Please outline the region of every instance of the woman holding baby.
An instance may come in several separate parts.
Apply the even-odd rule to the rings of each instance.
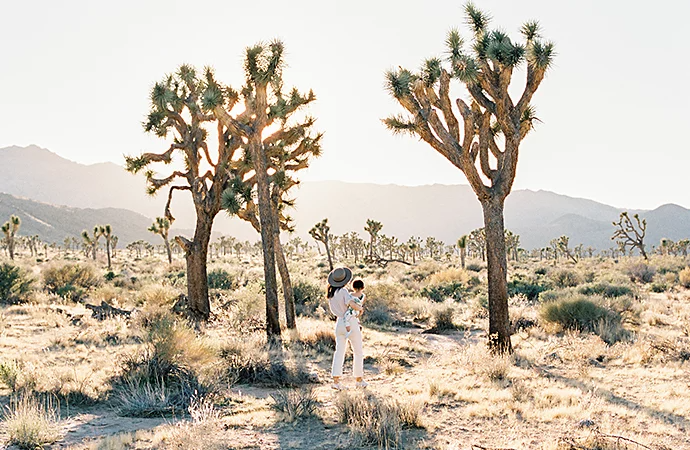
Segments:
[[[363,309],[361,305],[364,297],[363,290],[364,286],[362,280],[356,280],[353,284],[355,290],[352,294],[346,287],[352,279],[352,271],[348,268],[336,268],[328,276],[328,291],[327,296],[331,312],[337,317],[335,328],[336,349],[333,358],[332,369],[333,383],[332,387],[337,390],[346,389],[341,380],[348,340],[353,352],[353,374],[356,379],[356,386],[364,388],[368,385],[363,379],[363,354],[361,329],[358,316]]]

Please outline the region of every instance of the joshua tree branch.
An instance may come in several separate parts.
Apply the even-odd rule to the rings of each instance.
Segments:
[[[191,191],[191,186],[172,186],[169,191],[168,198],[166,203],[164,216],[168,219],[171,224],[173,223],[175,219],[172,215],[170,211],[170,207],[173,196],[173,190],[184,190]]]

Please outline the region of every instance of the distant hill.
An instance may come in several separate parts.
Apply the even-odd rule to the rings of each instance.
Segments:
[[[405,240],[412,236],[434,236],[448,243],[454,243],[459,236],[483,225],[481,207],[470,187],[466,185],[447,185],[405,186],[324,181],[302,183],[294,192],[297,207],[290,213],[295,220],[297,235],[309,239],[308,230],[320,220],[327,217],[333,234],[357,231],[364,235],[363,226],[370,217],[383,223],[383,233]],[[153,198],[146,195],[144,177],[129,174],[122,167],[112,163],[84,165],[69,161],[45,149],[30,146],[0,148],[0,192],[56,205],[84,208],[125,208],[150,218],[162,215],[166,195]],[[546,246],[551,239],[567,234],[573,246],[581,243],[601,249],[611,247],[612,221],[617,220],[621,209],[586,199],[569,197],[546,191],[515,190],[506,200],[505,225],[521,236],[521,246],[528,249]],[[690,210],[676,205],[664,205],[652,211],[635,211],[648,221],[648,246],[657,245],[660,239],[666,237],[674,240],[690,237]],[[241,239],[257,240],[259,235],[245,223],[220,213],[214,225],[214,232],[233,235]],[[176,227],[192,229],[194,225],[194,213],[190,198],[183,193],[172,204]],[[132,227],[132,236],[139,236],[138,222],[133,219],[122,227]],[[89,224],[106,222],[89,218]],[[9,215],[0,209],[0,220]],[[147,218],[143,231],[151,222]]]
[[[83,230],[92,230],[95,225],[101,225],[110,224],[114,234],[118,236],[120,248],[130,242],[141,239],[152,242],[157,242],[154,235],[145,230],[151,225],[152,221],[140,214],[124,209],[115,208],[85,209],[62,206],[56,206],[27,199],[23,199],[0,193],[0,221],[4,222],[13,214],[21,218],[20,236],[39,235],[44,242],[61,244],[66,236],[78,238]]]

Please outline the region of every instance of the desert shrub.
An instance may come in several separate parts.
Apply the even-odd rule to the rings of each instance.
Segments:
[[[466,270],[476,272],[481,272],[484,268],[485,267],[483,264],[475,262],[471,262],[471,263],[466,264]]]
[[[299,389],[279,390],[275,393],[271,394],[274,402],[272,406],[276,410],[284,414],[287,422],[292,422],[298,419],[312,418],[315,414],[318,403],[315,393],[311,387],[304,387]]]
[[[98,285],[100,281],[96,271],[91,265],[75,263],[67,263],[65,264],[58,264],[49,266],[44,269],[42,275],[46,289],[50,292],[71,300],[76,301],[80,300],[84,295],[87,290]]]
[[[613,284],[606,282],[600,282],[596,283],[590,283],[582,285],[578,288],[578,292],[584,295],[590,296],[595,295],[600,295],[606,298],[615,298],[625,296],[631,296],[635,294],[633,290],[630,286]]]
[[[332,329],[317,329],[310,332],[301,331],[295,341],[301,345],[305,349],[316,351],[318,353],[331,353],[335,348],[335,337]]]
[[[351,393],[343,392],[337,397],[336,406],[340,422],[347,424],[363,445],[375,445],[385,448],[398,448],[402,443],[401,432],[403,428],[418,428],[422,427],[420,419],[422,404],[418,402],[409,402],[409,398],[402,402],[377,396],[369,391]]]
[[[175,318],[170,312],[159,310],[155,314],[151,314],[141,322],[145,328],[144,345],[142,350],[124,359],[122,363],[122,374],[113,380],[113,394],[116,405],[122,414],[143,417],[170,414],[184,411],[194,395],[203,395],[209,392],[210,386],[203,384],[200,379],[201,369],[215,361],[215,351],[205,342],[197,337],[192,329],[185,323]]]
[[[298,280],[292,285],[294,294],[296,314],[300,315],[309,316],[315,315],[320,307],[324,312],[328,310],[324,288],[305,280]]]
[[[59,413],[50,401],[42,402],[35,397],[27,394],[12,399],[2,415],[6,432],[9,438],[9,443],[23,449],[32,450],[41,448],[56,441],[61,437],[58,425]]]
[[[569,287],[573,287],[578,285],[582,282],[582,278],[576,271],[569,269],[562,269],[554,271],[550,274],[550,278],[556,286],[562,288]]]
[[[669,286],[665,281],[661,280],[658,280],[653,282],[650,286],[650,290],[655,293],[662,293],[668,291],[669,287]]]
[[[452,284],[438,285],[431,285],[423,288],[420,293],[423,296],[435,302],[443,302],[448,299],[458,301],[462,300],[464,295],[467,291],[466,285],[459,283],[450,283]]]
[[[545,275],[548,273],[549,269],[545,266],[539,266],[541,267],[537,267],[534,271],[535,275]]]
[[[258,282],[252,282],[232,292],[231,300],[228,304],[231,328],[247,333],[265,328],[265,313],[264,288],[262,284]]]
[[[0,304],[12,304],[21,303],[27,300],[33,283],[33,280],[20,268],[4,262],[0,267]]]
[[[236,283],[233,277],[230,273],[225,270],[221,268],[217,268],[210,271],[207,275],[208,283],[208,288],[213,289],[230,290],[236,288]]]
[[[681,285],[686,288],[690,288],[690,267],[686,267],[680,271],[678,275],[678,279]]]
[[[445,305],[435,309],[432,314],[432,327],[424,332],[427,333],[437,333],[447,331],[456,330],[460,328],[459,326],[455,324],[453,320],[455,313],[455,308],[449,305]]]
[[[652,258],[651,263],[657,272],[661,274],[673,273],[675,274],[681,271],[685,266],[685,261],[681,258],[669,255],[662,256],[658,255],[654,255]]]
[[[169,272],[164,275],[164,283],[171,286],[176,287],[180,287],[185,285],[186,281],[186,270],[175,270]]]
[[[628,265],[625,269],[626,274],[628,275],[631,281],[643,283],[648,283],[652,281],[656,272],[653,266],[650,265],[643,262],[637,262]]]
[[[395,321],[396,315],[400,313],[400,298],[402,295],[402,288],[397,284],[380,282],[371,284],[366,287],[366,297],[364,305],[365,309],[361,319],[366,323],[382,325],[389,325]]]
[[[598,298],[590,299],[574,295],[544,304],[541,309],[540,316],[546,322],[557,324],[564,329],[592,332],[599,335],[606,343],[613,343],[621,339],[628,334],[623,328],[621,322],[621,312],[601,304]],[[622,301],[615,309],[626,310],[626,304]],[[617,338],[611,342],[611,338]]]
[[[470,276],[465,270],[458,268],[449,268],[432,274],[428,279],[428,285],[444,285],[457,283],[458,284],[465,284],[470,280]]]
[[[525,279],[521,277],[514,277],[508,284],[508,296],[524,295],[528,300],[533,301],[538,299],[541,293],[549,289],[549,286],[535,280]]]
[[[19,381],[21,370],[21,366],[15,361],[6,361],[1,363],[0,364],[0,382],[8,387],[13,393],[17,392],[20,385]]]
[[[269,387],[293,387],[311,382],[313,378],[304,366],[291,359],[289,354],[278,348],[272,348],[266,344],[265,337],[255,335],[248,338],[244,335],[243,339],[235,338],[228,341],[221,350],[221,356],[224,361],[227,377],[239,383],[257,384]]]

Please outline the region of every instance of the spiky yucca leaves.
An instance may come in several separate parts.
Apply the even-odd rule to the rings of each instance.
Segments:
[[[93,260],[96,260],[97,254],[98,242],[100,238],[105,232],[105,228],[99,225],[95,225],[93,230],[93,234],[89,236],[89,232],[86,230],[82,230],[82,243],[86,257],[90,252]]]
[[[241,122],[233,119],[232,124],[222,124],[213,113],[216,109],[232,110],[239,98],[239,94],[234,90],[217,82],[211,69],[207,68],[201,73],[189,65],[182,65],[177,71],[155,84],[151,91],[151,110],[143,124],[144,130],[171,141],[169,148],[162,153],[145,153],[139,156],[126,156],[126,170],[135,173],[145,170],[148,194],[155,195],[161,188],[168,188],[168,197],[163,217],[171,224],[174,220],[170,207],[174,191],[190,191],[197,215],[195,232],[192,240],[179,236],[174,237],[185,253],[187,264],[187,283],[191,314],[200,319],[208,319],[210,312],[206,267],[207,255],[213,221],[220,210],[223,192],[232,176],[243,176],[247,171],[237,174],[233,159],[242,144],[240,132]],[[182,159],[185,170],[169,170],[168,175],[159,176],[151,166],[158,163],[169,165],[174,157]],[[211,152],[207,127],[214,127],[217,131],[217,145]]]
[[[19,217],[15,215],[12,215],[9,220],[2,225],[1,229],[5,236],[5,240],[11,260],[14,260],[15,237],[21,226],[21,221]]]
[[[332,271],[334,267],[333,268],[333,264],[329,244],[330,236],[330,228],[328,225],[328,219],[324,218],[321,222],[319,222],[312,227],[309,232],[310,236],[318,242],[322,242],[324,245],[326,251],[329,264],[329,270]]]
[[[538,120],[530,103],[555,55],[553,44],[542,40],[539,24],[533,21],[523,25],[521,32],[524,42],[514,41],[505,31],[489,29],[490,16],[468,2],[465,7],[466,21],[472,35],[471,41],[467,46],[459,31],[454,29],[447,34],[445,60],[434,58],[426,60],[417,74],[403,68],[386,72],[387,90],[407,110],[408,116],[395,115],[384,120],[385,125],[395,133],[410,133],[419,136],[464,173],[483,206],[486,235],[486,253],[488,265],[490,320],[489,327],[490,344],[493,351],[512,352],[508,314],[506,273],[507,269],[503,214],[504,201],[511,190],[515,176],[520,144]],[[514,101],[508,92],[514,69],[526,63],[526,81],[522,94]],[[463,84],[470,96],[469,104],[459,98],[451,103],[450,88],[452,79]]]
[[[157,217],[153,224],[148,228],[148,231],[159,235],[163,238],[164,242],[169,263],[170,265],[172,262],[172,254],[169,239],[170,220],[164,217]]]

